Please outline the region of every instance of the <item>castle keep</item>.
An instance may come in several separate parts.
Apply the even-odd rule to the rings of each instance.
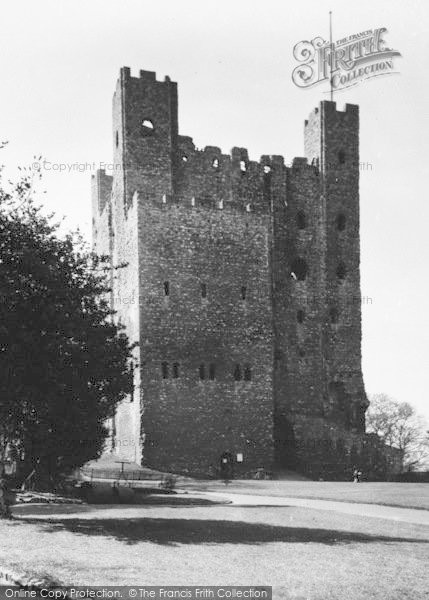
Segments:
[[[263,155],[259,162],[251,161],[245,148],[234,147],[228,156],[215,146],[197,149],[190,137],[179,135],[177,85],[168,78],[158,82],[155,73],[144,71],[134,78],[127,67],[122,69],[113,100],[114,171],[111,176],[100,170],[93,179],[93,235],[95,252],[111,256],[112,265],[127,264],[112,275],[111,303],[132,341],[139,342],[135,352],[134,394],[119,407],[112,428],[112,448],[123,457],[160,470],[205,476],[228,463],[237,475],[247,476],[257,469],[292,468],[314,477],[347,477],[354,463],[370,472],[387,468],[387,458],[377,438],[365,434],[365,412],[368,405],[361,372],[361,320],[359,258],[359,110],[354,104],[339,112],[334,102],[324,101],[311,114],[304,127],[306,158],[295,158],[289,167],[281,156]]]

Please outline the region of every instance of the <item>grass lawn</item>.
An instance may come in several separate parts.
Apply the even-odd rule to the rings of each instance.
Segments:
[[[275,598],[322,600],[395,600],[428,598],[429,527],[379,519],[350,516],[334,512],[290,507],[240,507],[231,505],[179,506],[108,506],[84,506],[32,507],[30,513],[11,522],[0,522],[0,565],[47,573],[66,584],[95,585],[273,585]]]
[[[324,482],[302,481],[242,481],[233,481],[226,486],[220,482],[195,482],[182,486],[188,489],[204,489],[212,491],[226,491],[231,492],[302,498],[322,499],[349,502],[355,502],[396,506],[429,510],[429,483],[394,483],[386,482],[374,483],[364,482],[357,484],[350,482]]]

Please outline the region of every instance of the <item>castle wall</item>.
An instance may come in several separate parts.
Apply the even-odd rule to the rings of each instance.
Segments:
[[[401,453],[398,449],[385,445],[381,439],[375,434],[364,434],[346,429],[339,425],[322,418],[310,418],[297,415],[294,422],[294,429],[295,469],[313,479],[351,481],[354,469],[358,468],[362,471],[364,479],[373,480],[384,480],[387,475],[400,472],[402,468],[402,458]]]
[[[323,416],[323,400],[326,393],[325,366],[322,348],[324,312],[324,241],[320,201],[320,173],[304,159],[295,159],[292,166],[279,173],[274,169],[272,173],[273,253],[274,316],[274,328],[276,335],[275,358],[276,452],[278,466],[296,467],[294,423],[296,415]]]
[[[270,241],[268,216],[229,206],[222,209],[195,203],[154,200],[139,194],[138,205],[139,212],[141,325],[140,343],[144,365],[142,370],[144,443],[143,462],[160,469],[172,469],[178,472],[207,474],[210,468],[217,470],[222,453],[229,452],[235,457],[235,471],[244,473],[259,467],[271,468],[273,459],[273,404],[271,287],[269,253]],[[241,370],[240,381],[235,380],[237,364]],[[243,454],[243,463],[236,462],[237,454]],[[163,362],[167,365],[167,377],[163,371]],[[168,296],[164,287],[168,281]]]
[[[177,108],[176,85],[168,80],[157,81],[154,73],[141,72],[139,78],[132,78],[128,69],[122,69],[113,104],[113,133],[116,170],[113,185],[116,261],[129,263],[117,276],[116,295],[137,286],[138,318],[133,307],[116,304],[119,319],[124,322],[133,340],[138,336],[140,344],[140,403],[142,428],[140,434],[143,462],[153,467],[180,471],[205,472],[211,464],[217,470],[221,453],[230,452],[235,458],[235,468],[242,471],[263,466],[270,469],[273,460],[272,305],[271,299],[269,207],[264,204],[264,165],[248,161],[247,150],[236,148],[229,157],[213,147],[197,151],[190,138],[177,135]],[[125,404],[117,410],[116,437],[122,439],[127,429],[135,431],[136,411]],[[238,364],[241,370],[241,380],[236,382],[233,375]],[[199,369],[205,364],[205,381],[200,380]],[[168,363],[168,375],[164,380],[162,363]],[[203,283],[206,287],[206,298],[200,297]],[[250,382],[245,379],[245,369],[250,369]],[[210,380],[210,364],[217,372]],[[243,463],[237,463],[237,454],[243,454]],[[149,123],[153,129],[142,127],[143,122]],[[173,378],[173,364],[179,375]]]
[[[112,274],[112,303],[132,342],[140,344],[135,351],[135,394],[119,406],[114,425],[115,452],[156,469],[201,475],[218,471],[222,454],[230,455],[236,475],[248,475],[257,468],[292,467],[313,477],[346,478],[356,459],[373,471],[376,463],[388,469],[388,459],[379,442],[364,434],[367,402],[361,372],[361,321],[359,263],[359,107],[347,105],[345,111],[338,111],[334,102],[322,102],[305,123],[305,158],[296,158],[288,168],[281,156],[262,156],[259,162],[249,160],[246,148],[234,147],[229,155],[212,145],[198,150],[190,137],[178,134],[177,85],[168,78],[158,82],[155,73],[143,71],[135,78],[127,67],[122,70],[113,101],[113,140],[115,169],[112,181],[102,172],[93,183],[94,246],[99,253],[107,249],[113,263],[127,265]]]
[[[116,180],[101,170],[92,178],[93,228],[93,251],[109,260],[112,267],[108,280],[111,289],[108,299],[111,308],[116,311],[117,322],[123,327],[132,343],[139,341],[139,306],[137,224],[137,210],[129,211],[126,220],[122,218],[124,213],[122,201],[118,202],[118,194],[111,193],[118,184]],[[140,371],[137,367],[134,371],[134,393],[125,400],[118,409],[116,415],[109,424],[110,437],[107,443],[107,449],[116,451],[122,458],[132,461],[140,461],[141,450],[140,437],[140,399],[141,395],[140,384]],[[134,362],[139,365],[140,359],[139,347],[134,349]]]
[[[116,312],[116,319],[124,328],[129,338],[131,344],[139,344],[140,340],[140,306],[139,269],[138,212],[136,205],[130,206],[126,213],[126,219],[124,216],[122,197],[113,201],[113,211],[115,215],[113,232],[114,242],[113,264],[120,267],[114,272],[113,281],[113,307]],[[134,379],[134,392],[122,403],[115,416],[114,423],[113,448],[121,458],[140,463],[141,459],[141,408],[143,392],[141,388],[141,347],[137,345],[133,351]]]

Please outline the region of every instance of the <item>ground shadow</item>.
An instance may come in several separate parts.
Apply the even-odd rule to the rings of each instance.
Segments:
[[[138,508],[157,506],[163,506],[171,508],[219,506],[233,504],[228,500],[212,500],[203,498],[181,497],[165,495],[161,496],[154,496],[149,495],[138,498],[138,502],[126,502],[118,504],[117,502],[70,504],[38,503],[25,503],[13,505],[12,510],[13,515],[18,518],[35,515],[74,514],[93,512],[95,511],[116,509],[120,507],[121,511],[129,509],[134,510]]]
[[[398,542],[429,543],[427,540],[364,534],[356,532],[298,527],[276,526],[238,521],[194,519],[132,518],[108,519],[67,519],[43,520],[22,517],[19,521],[35,524],[50,532],[67,531],[81,535],[111,537],[128,544],[147,542],[166,545],[187,544],[261,544],[273,542],[302,543],[317,543],[333,545],[356,543],[389,543]]]

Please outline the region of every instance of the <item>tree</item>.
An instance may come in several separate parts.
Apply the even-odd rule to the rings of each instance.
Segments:
[[[416,414],[415,409],[409,403],[396,401],[385,394],[375,394],[370,397],[370,405],[366,417],[367,431],[375,433],[382,437],[385,443],[401,450],[403,454],[403,464],[405,469],[409,471],[415,470],[424,465],[429,456],[429,433],[427,429],[428,425],[423,418]]]
[[[113,417],[117,406],[132,390],[131,363],[133,350],[121,327],[115,324],[107,299],[109,290],[106,277],[109,269],[108,257],[99,258],[90,253],[79,233],[61,237],[52,215],[46,217],[34,201],[34,177],[38,175],[32,172],[6,190],[0,181],[0,516],[8,516],[5,468],[8,448],[13,447],[24,456],[28,472],[33,471],[41,485],[51,485],[64,474],[92,459],[100,457],[107,434],[106,420]]]

